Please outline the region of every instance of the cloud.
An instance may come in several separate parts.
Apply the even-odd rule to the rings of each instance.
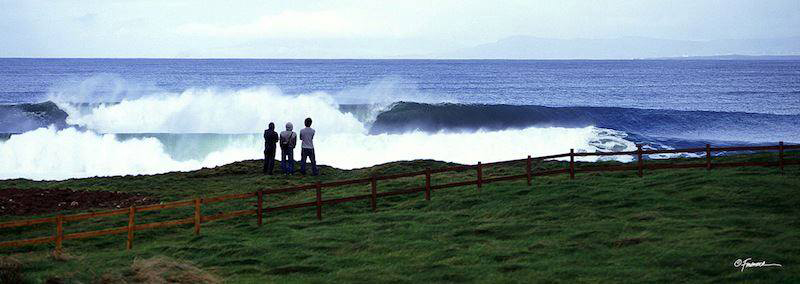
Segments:
[[[166,1],[149,0],[137,1],[106,0],[62,1],[37,0],[21,1],[0,1],[0,56],[31,57],[166,57],[190,55],[194,57],[291,57],[382,58],[405,54],[431,54],[488,43],[516,35],[563,39],[576,38],[616,38],[630,36],[691,40],[798,37],[800,0],[740,1],[653,0],[649,1],[610,0],[602,1],[567,0],[510,0],[502,2],[473,0],[335,0],[283,1],[243,0],[232,2],[223,0],[193,1],[184,0]]]
[[[262,37],[297,38],[319,38],[346,37],[370,35],[377,30],[370,29],[368,24],[369,20],[361,15],[348,14],[341,11],[327,10],[329,11],[284,11],[278,14],[264,16],[255,21],[243,24],[233,25],[221,25],[202,23],[191,23],[179,26],[177,32],[183,34],[200,36],[248,38]]]
[[[96,13],[87,13],[79,17],[76,17],[75,20],[79,23],[84,26],[90,26],[96,23],[98,19],[99,15]]]

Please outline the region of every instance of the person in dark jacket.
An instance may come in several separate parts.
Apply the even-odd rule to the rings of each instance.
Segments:
[[[279,139],[279,137],[275,130],[275,126],[272,122],[268,124],[268,129],[264,131],[263,137],[265,141],[264,158],[264,164],[263,173],[265,174],[272,175],[274,167],[275,161],[276,149],[276,145]]]

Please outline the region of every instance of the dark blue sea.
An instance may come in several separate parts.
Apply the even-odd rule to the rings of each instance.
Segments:
[[[313,117],[319,162],[343,168],[363,167],[397,160],[430,159],[467,163],[509,159],[566,152],[571,148],[586,152],[634,149],[637,143],[649,148],[673,148],[711,144],[720,145],[773,144],[782,141],[800,143],[800,61],[754,60],[621,60],[610,61],[430,60],[337,60],[105,59],[0,59],[0,178],[62,179],[76,177],[158,173],[214,166],[240,160],[260,158],[263,145],[261,133],[271,121],[282,131],[289,121],[299,130],[305,117]],[[630,157],[609,157],[628,162]]]

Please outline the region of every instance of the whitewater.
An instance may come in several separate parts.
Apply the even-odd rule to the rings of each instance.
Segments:
[[[359,119],[354,114],[342,111],[333,96],[322,92],[292,95],[283,93],[275,87],[260,87],[237,90],[191,89],[178,93],[160,92],[115,102],[86,105],[65,101],[55,103],[68,114],[66,122],[71,126],[60,130],[52,126],[14,135],[0,144],[0,178],[23,178],[47,180],[100,176],[154,174],[172,171],[185,171],[217,166],[237,161],[262,158],[263,144],[261,134],[269,122],[275,122],[279,131],[287,121],[299,126],[306,117],[312,117],[317,134],[315,142],[319,163],[345,169],[364,167],[399,160],[430,159],[460,163],[488,162],[565,152],[571,148],[582,151],[632,150],[636,144],[625,139],[626,134],[615,130],[592,127],[573,128],[551,127],[529,127],[521,129],[423,132],[418,130],[395,134],[369,134],[369,128],[374,116]],[[166,139],[166,137],[207,135],[224,134],[225,139]],[[387,105],[378,103],[371,106],[377,115]],[[197,149],[199,144],[207,144],[201,149]]]

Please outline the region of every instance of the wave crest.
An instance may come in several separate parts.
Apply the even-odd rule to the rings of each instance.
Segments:
[[[324,93],[303,94],[295,96],[285,95],[273,88],[262,87],[232,91],[223,91],[211,89],[191,89],[178,94],[174,93],[154,94],[130,100],[123,100],[119,103],[84,106],[67,103],[59,103],[59,107],[68,113],[67,123],[106,133],[258,133],[264,130],[269,122],[275,122],[277,130],[283,129],[283,125],[287,122],[300,126],[306,117],[313,117],[315,126],[335,132],[362,133],[366,131],[363,124],[351,114],[340,112],[332,97]]]

